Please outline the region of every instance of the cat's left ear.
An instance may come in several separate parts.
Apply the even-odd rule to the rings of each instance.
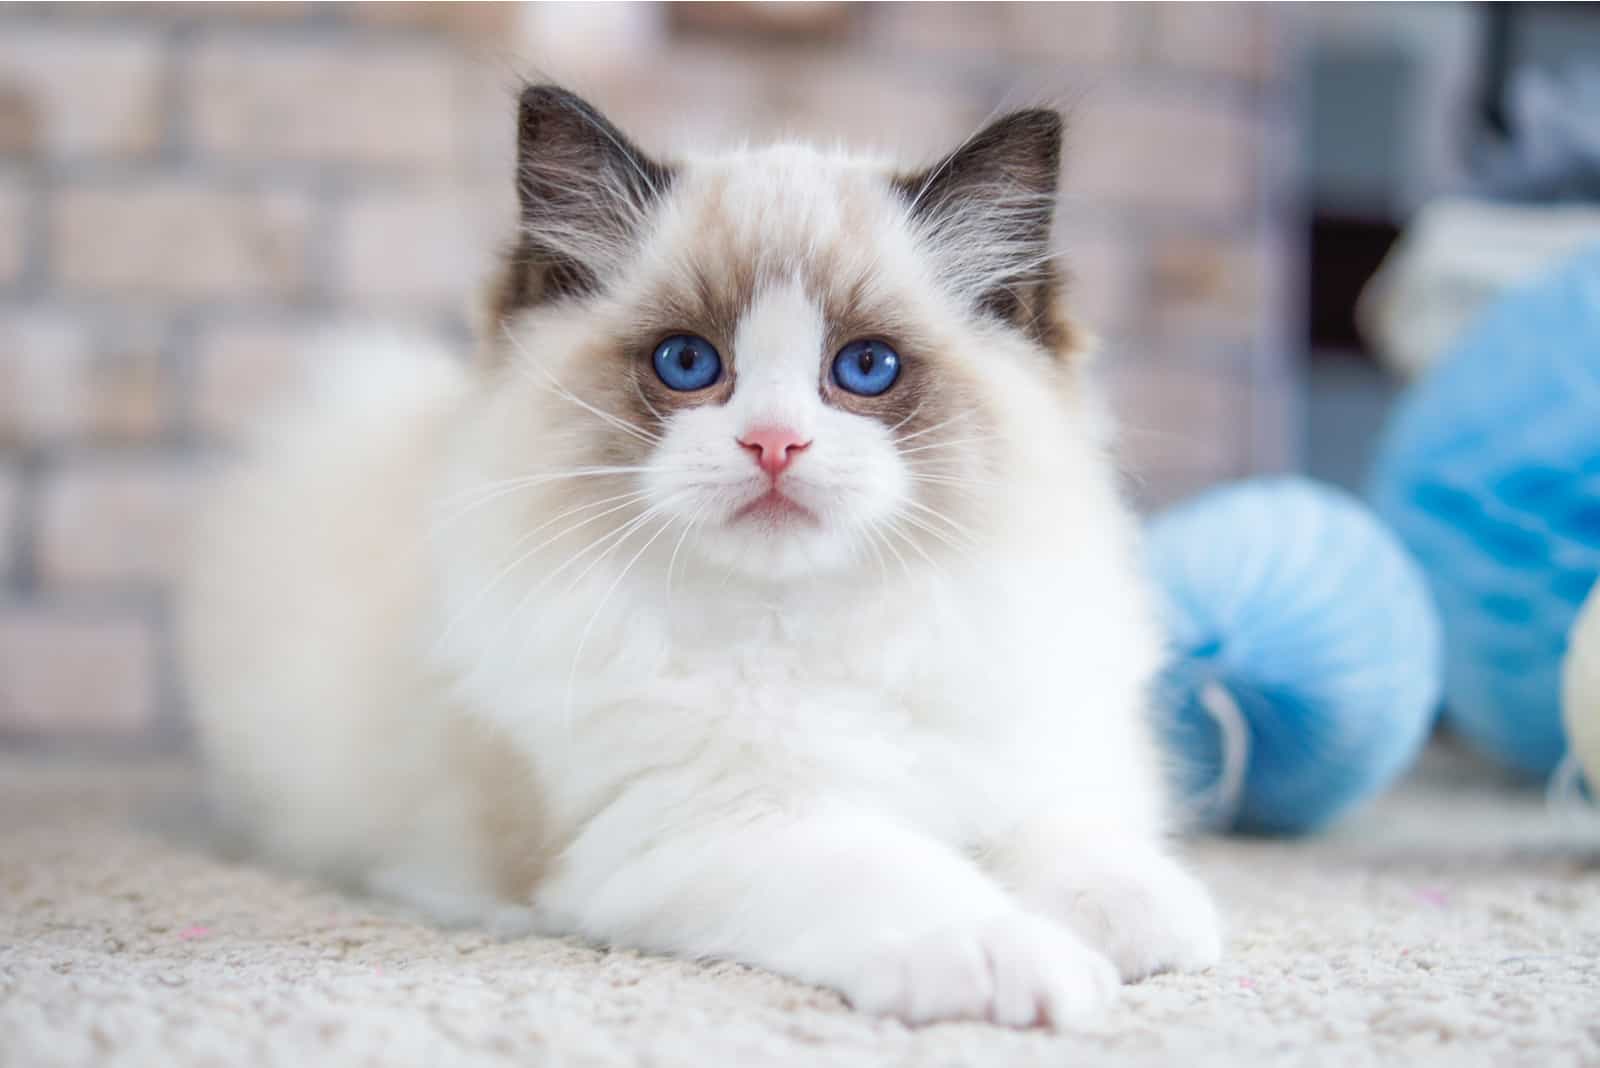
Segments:
[[[596,108],[572,92],[553,85],[532,85],[519,94],[517,124],[517,190],[520,226],[503,274],[491,295],[492,313],[500,321],[517,309],[557,299],[586,296],[602,289],[638,249],[656,206],[673,184],[673,169],[647,156]]]
[[[924,171],[895,178],[894,186],[906,203],[920,242],[935,260],[940,276],[958,296],[1053,347],[1057,341],[1048,335],[1058,280],[1052,267],[1051,240],[1061,152],[1063,123],[1060,114],[1047,108],[1014,112],[989,124],[952,153]]]

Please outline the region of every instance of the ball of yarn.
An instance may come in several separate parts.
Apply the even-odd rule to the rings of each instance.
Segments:
[[[1571,632],[1563,675],[1563,719],[1572,752],[1582,769],[1592,793],[1600,792],[1600,584],[1590,594]]]
[[[1267,479],[1216,490],[1156,518],[1147,534],[1147,552],[1162,598],[1174,658],[1156,690],[1159,721],[1176,758],[1180,790],[1197,819],[1216,827],[1255,833],[1298,833],[1320,828],[1385,787],[1414,761],[1433,720],[1439,695],[1440,641],[1437,618],[1422,579],[1404,550],[1363,504],[1346,493],[1300,479]]]
[[[1464,739],[1511,768],[1537,777],[1552,773],[1567,750],[1560,714],[1560,664],[1573,618],[1600,571],[1600,250],[1592,250],[1536,283],[1497,302],[1451,353],[1401,399],[1381,447],[1372,485],[1372,502],[1423,568],[1439,611],[1445,634],[1445,718]]]

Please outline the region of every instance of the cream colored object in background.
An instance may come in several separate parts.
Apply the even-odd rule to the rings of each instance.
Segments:
[[[1563,719],[1571,751],[1579,761],[1591,790],[1600,789],[1600,584],[1590,594],[1572,629],[1564,667],[1563,690]]]
[[[1457,199],[1436,201],[1420,211],[1363,292],[1357,307],[1357,321],[1365,338],[1389,369],[1407,379],[1419,377],[1471,325],[1471,321],[1507,290],[1530,281],[1588,245],[1600,244],[1600,209],[1569,206],[1532,206]]]

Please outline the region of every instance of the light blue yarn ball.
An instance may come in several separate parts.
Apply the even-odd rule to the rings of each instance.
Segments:
[[[1567,748],[1560,716],[1560,665],[1574,617],[1600,571],[1600,249],[1590,249],[1552,274],[1496,303],[1445,358],[1402,399],[1385,436],[1372,481],[1372,502],[1421,563],[1439,609],[1445,636],[1445,721],[1473,745],[1516,771],[1543,777],[1555,770]]]
[[[1217,490],[1159,516],[1147,530],[1146,553],[1163,598],[1164,618],[1175,658],[1156,689],[1159,721],[1178,765],[1181,790],[1200,819],[1217,827],[1252,833],[1295,834],[1322,827],[1382,789],[1412,764],[1428,733],[1438,705],[1441,649],[1438,621],[1422,578],[1401,545],[1357,499],[1301,478],[1256,480]]]

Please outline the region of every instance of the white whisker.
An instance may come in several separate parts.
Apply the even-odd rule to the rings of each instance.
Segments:
[[[904,436],[894,438],[896,445],[901,445],[918,437],[935,432],[961,419],[970,417],[973,413],[969,411],[963,411],[941,422]]]
[[[862,523],[856,523],[856,530],[869,536],[863,542],[872,552],[880,568],[880,581],[886,588],[888,584],[888,575],[886,559],[876,541],[871,537],[872,531],[869,525]]]
[[[651,535],[625,565],[607,588],[582,631],[574,656],[567,683],[565,704],[569,717],[575,691],[576,677],[589,636],[609,600],[634,566],[657,540],[678,520],[670,514],[655,533]]]
[[[568,584],[565,591],[569,593],[576,589],[586,576],[590,573],[631,537],[632,533],[666,510],[664,505],[656,505],[646,510],[627,524],[623,536],[617,539],[603,552],[590,561]]]
[[[924,559],[923,560],[942,578],[948,581],[948,575],[933,559],[916,539],[900,528],[897,521],[891,520],[886,526],[886,530],[900,538]],[[903,514],[900,518],[906,518]]]
[[[636,365],[630,363],[630,381],[639,399],[657,420],[664,425],[667,421],[666,416],[658,410],[650,400],[640,383]]]
[[[956,541],[948,535],[922,520],[908,514],[902,513],[897,517],[898,521],[906,523],[934,538],[953,551],[965,555],[968,547]]]
[[[958,534],[965,538],[971,548],[976,548],[979,544],[980,539],[967,527],[941,511],[913,500],[906,500],[905,504],[922,512],[945,524]]]
[[[506,565],[454,615],[436,640],[436,644],[443,644],[454,631],[455,627],[510,574],[538,552],[571,533],[597,520],[621,510],[648,496],[644,490],[606,498],[569,509],[534,527],[519,537],[508,551],[515,552],[538,532],[567,517],[617,501],[622,503],[569,525],[518,555]]]
[[[922,397],[908,414],[898,422],[888,429],[891,436],[903,426],[911,420],[920,412],[926,401],[926,397]]]
[[[908,562],[898,549],[884,534],[880,526],[876,524],[868,528],[869,532],[882,543],[899,562],[906,577],[911,578],[911,571]]]
[[[496,643],[502,640],[520,617],[533,597],[567,570],[590,553],[630,533],[638,524],[659,512],[660,508],[656,506],[593,539],[571,555],[559,566],[541,578],[526,591],[513,608],[500,632],[494,639]]]
[[[909,455],[921,452],[999,440],[997,435],[982,436],[944,441],[918,446],[914,448],[901,450],[901,455]]]
[[[455,513],[435,520],[430,526],[427,537],[435,536],[446,527],[459,521],[480,508],[518,491],[557,482],[588,478],[598,478],[646,472],[653,469],[644,467],[597,467],[540,475],[533,475],[504,480],[457,493],[445,498],[445,502],[461,497],[479,495]]]
[[[505,326],[503,333],[517,351],[519,367],[525,364],[539,371],[559,395],[617,429],[631,435],[648,444],[660,444],[660,437],[614,414],[603,410],[579,397],[564,386],[541,364],[536,361],[509,328]]]
[[[989,487],[985,484],[975,480],[935,475],[926,475],[913,473],[910,477],[911,481],[932,486],[949,487],[961,492],[976,495]]]
[[[672,581],[677,559],[684,543],[697,526],[701,517],[711,503],[708,498],[695,511],[691,516],[673,549],[666,572],[666,613],[669,621],[672,617],[673,605],[673,590]]]

